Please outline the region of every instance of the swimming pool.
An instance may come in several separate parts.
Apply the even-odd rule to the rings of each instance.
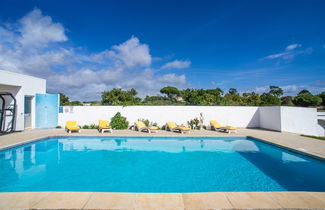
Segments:
[[[302,155],[271,145],[250,137],[220,137],[216,138],[200,137],[191,138],[157,137],[53,137],[0,151],[0,192],[39,191],[80,191],[115,192],[202,192],[237,191],[325,191],[325,162]]]

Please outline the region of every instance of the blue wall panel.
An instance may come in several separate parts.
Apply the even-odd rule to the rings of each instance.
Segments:
[[[58,94],[36,94],[36,128],[53,128],[57,126],[58,124],[58,116],[59,98]]]

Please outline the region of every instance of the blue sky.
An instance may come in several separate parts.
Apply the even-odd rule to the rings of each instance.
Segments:
[[[325,90],[325,1],[284,1],[229,1],[84,1],[0,1],[0,68],[46,78],[49,92],[64,92],[73,99],[84,100],[98,100],[102,91],[115,87],[127,89],[133,87],[139,90],[140,95],[157,94],[161,87],[169,85],[181,88],[220,88],[227,90],[232,87],[237,88],[240,92],[247,91],[264,92],[269,85],[280,85],[289,96],[305,88],[317,93]]]

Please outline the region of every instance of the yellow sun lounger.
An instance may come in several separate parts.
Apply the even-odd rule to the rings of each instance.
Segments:
[[[99,132],[104,133],[106,131],[110,132],[111,134],[112,132],[113,131],[111,126],[109,126],[109,122],[106,120],[99,120],[99,126],[98,128]]]
[[[173,122],[167,122],[166,125],[166,130],[168,130],[174,132],[179,132],[183,134],[183,133],[188,132],[191,130],[189,127],[183,126],[178,126]]]
[[[141,121],[137,121],[136,123],[135,121],[135,128],[136,130],[141,132],[144,131],[148,132],[149,133],[153,133],[158,131],[160,129],[156,126],[152,126],[148,127]]]
[[[215,120],[211,120],[210,122],[211,128],[211,130],[220,131],[221,131],[229,133],[233,133],[231,132],[235,133],[237,132],[236,128],[228,125],[227,126],[223,126]]]
[[[65,128],[68,133],[71,133],[73,131],[77,131],[79,134],[80,130],[80,127],[78,126],[76,121],[66,121],[66,126]]]

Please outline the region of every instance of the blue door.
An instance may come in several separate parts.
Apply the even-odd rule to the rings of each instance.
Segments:
[[[59,95],[57,94],[36,94],[36,128],[55,128],[58,124],[58,113],[59,99]]]

